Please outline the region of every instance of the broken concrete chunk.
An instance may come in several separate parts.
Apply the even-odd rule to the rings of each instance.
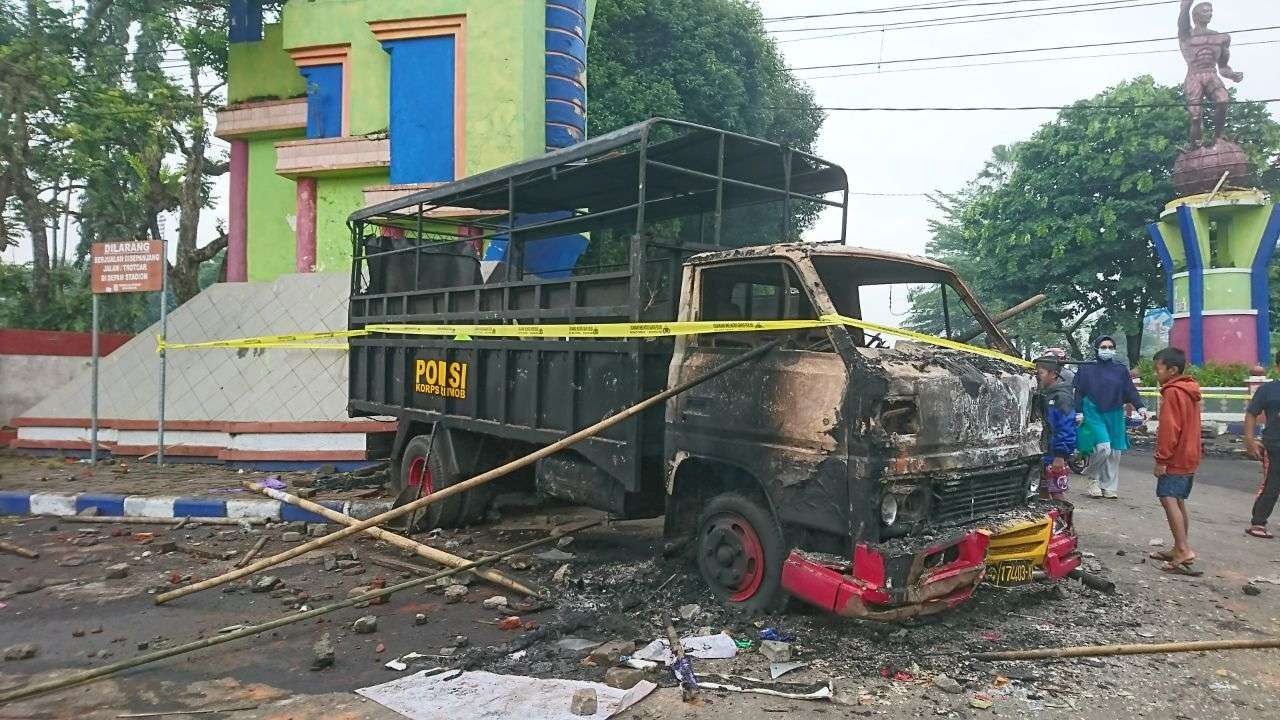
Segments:
[[[687,622],[694,620],[701,612],[701,607],[697,604],[687,604],[678,608],[678,613],[681,618],[682,619]]]
[[[485,609],[493,609],[506,608],[508,605],[508,600],[505,596],[497,595],[485,599],[482,604]]]
[[[313,646],[314,657],[310,669],[316,671],[324,669],[333,666],[335,661],[335,650],[331,640],[330,633],[325,632]]]
[[[571,572],[571,566],[567,564],[563,564],[553,575],[553,581],[557,583],[562,584],[566,582]]]
[[[106,568],[105,577],[107,579],[122,579],[128,576],[129,572],[129,565],[126,563],[119,563],[111,565]]]
[[[597,699],[596,690],[589,688],[583,688],[575,691],[571,699],[570,710],[573,714],[581,716],[591,716],[596,714],[597,710]]]
[[[614,667],[605,672],[604,683],[610,687],[625,690],[629,690],[645,678],[645,674],[643,670],[626,667]]]
[[[23,660],[32,658],[38,653],[39,649],[38,645],[30,643],[16,645],[10,646],[4,649],[4,659],[8,661],[11,660]]]
[[[281,538],[282,541],[288,543],[296,543],[301,541],[303,537],[301,533],[294,531],[287,531],[282,533]]]
[[[352,628],[354,632],[362,634],[371,634],[377,630],[378,622],[377,616],[367,615],[359,618],[353,623]]]
[[[759,652],[767,659],[771,662],[779,663],[791,660],[791,647],[789,643],[770,640],[765,640],[760,642]]]
[[[964,692],[964,688],[959,682],[945,674],[940,674],[935,677],[933,681],[935,686],[944,692],[950,694],[960,694]]]
[[[424,625],[427,623],[428,619],[426,615],[422,613],[417,613],[414,617],[414,624],[418,626]]]
[[[575,554],[565,552],[557,548],[554,548],[547,551],[535,554],[534,557],[540,560],[551,562],[563,562],[575,559]]]
[[[457,603],[468,594],[469,590],[465,585],[454,584],[445,589],[444,596],[446,603]]]
[[[253,593],[263,593],[271,591],[281,581],[275,576],[265,575],[255,578],[251,583],[250,588]]]
[[[336,556],[327,553],[323,558],[323,569],[326,571],[335,571],[338,567],[338,562]]]
[[[615,640],[600,645],[590,652],[589,659],[599,665],[610,665],[616,663],[619,657],[630,655],[636,651],[635,643],[630,641],[619,641]]]
[[[602,643],[598,641],[581,638],[571,637],[566,637],[556,641],[556,647],[560,650],[571,653],[584,653],[600,646]]]

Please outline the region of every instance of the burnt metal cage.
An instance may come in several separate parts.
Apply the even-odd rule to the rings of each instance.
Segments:
[[[684,260],[696,252],[790,241],[824,206],[841,209],[841,243],[848,196],[846,173],[839,166],[775,143],[676,120],[652,119],[560,150],[366,208],[349,216],[353,247],[349,323],[352,330],[379,323],[587,323],[675,320]],[[392,415],[403,421],[439,423],[528,443],[552,442],[664,387],[672,349],[671,339],[527,339],[477,338],[460,344],[452,339],[384,333],[350,339],[349,410],[354,415]],[[642,466],[661,457],[662,413],[660,408],[581,444],[577,451],[620,483],[626,493],[638,493]],[[413,366],[425,358],[468,363],[466,396],[442,397],[414,392]]]

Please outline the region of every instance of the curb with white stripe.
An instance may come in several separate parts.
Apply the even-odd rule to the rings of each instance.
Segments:
[[[71,516],[90,508],[96,508],[99,515],[111,516],[175,518],[234,518],[261,517],[282,521],[303,521],[309,523],[331,523],[327,518],[278,500],[261,498],[234,498],[226,499],[195,497],[123,495],[88,493],[71,494],[0,491],[0,515],[35,516]],[[365,519],[389,510],[392,504],[385,500],[323,501],[319,504],[357,519]]]

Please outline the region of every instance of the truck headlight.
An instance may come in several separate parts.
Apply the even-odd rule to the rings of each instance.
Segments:
[[[898,517],[898,498],[892,493],[885,493],[882,497],[880,505],[880,515],[883,525],[890,528],[896,521]]]
[[[1027,497],[1031,498],[1039,493],[1041,477],[1042,472],[1039,466],[1033,466],[1028,472],[1027,478],[1028,486]]]

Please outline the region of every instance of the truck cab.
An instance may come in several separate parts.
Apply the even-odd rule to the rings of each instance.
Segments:
[[[351,413],[397,417],[393,488],[406,500],[453,484],[543,446],[668,388],[701,379],[726,361],[768,345],[763,354],[674,396],[664,405],[539,461],[530,477],[511,479],[543,494],[632,518],[664,516],[664,533],[673,547],[683,547],[713,593],[726,604],[749,610],[769,609],[789,595],[844,615],[887,620],[937,612],[966,600],[991,566],[1002,583],[1060,578],[1078,564],[1069,506],[1034,501],[1041,469],[1034,379],[962,280],[947,266],[924,258],[847,246],[844,234],[832,243],[797,243],[791,238],[823,208],[848,213],[845,171],[828,161],[762,140],[672,120],[656,119],[530,160],[362,210],[351,217],[354,249],[350,328],[377,331],[351,339]],[[861,319],[887,288],[903,302],[934,298],[942,311],[917,333],[883,332]],[[480,487],[429,507],[428,525],[461,525],[481,520],[492,491]],[[489,325],[539,325],[538,333],[489,333]],[[693,323],[680,332],[663,330],[672,322]]]

